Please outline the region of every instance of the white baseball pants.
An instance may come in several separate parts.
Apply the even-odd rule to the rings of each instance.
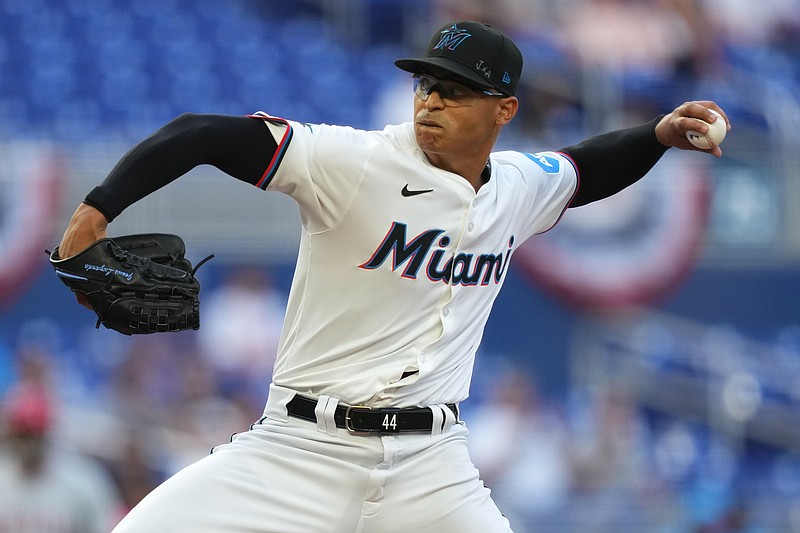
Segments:
[[[153,491],[122,520],[112,533],[377,533],[468,533],[511,532],[510,526],[490,497],[468,455],[465,426],[451,417],[440,434],[408,434],[385,436],[352,435],[333,424],[332,411],[322,405],[331,403],[326,397],[321,398],[318,424],[288,417],[285,406],[294,392],[272,386],[264,418],[249,431],[234,436],[230,443],[217,447],[212,454],[179,472]]]

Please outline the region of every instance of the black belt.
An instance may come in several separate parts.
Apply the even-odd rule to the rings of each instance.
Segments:
[[[337,427],[346,429],[352,433],[386,434],[407,433],[430,433],[433,428],[433,414],[429,408],[372,408],[360,406],[353,406],[337,405],[334,414],[334,420]],[[317,400],[299,395],[295,395],[286,405],[288,415],[297,418],[312,422],[317,422],[315,411],[317,404]],[[446,404],[453,413],[458,419],[458,409],[456,404]]]

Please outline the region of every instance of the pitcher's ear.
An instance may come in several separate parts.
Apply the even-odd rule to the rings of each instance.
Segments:
[[[517,113],[519,108],[519,104],[517,98],[512,96],[502,99],[499,109],[498,118],[498,122],[500,125],[504,125],[511,121]]]

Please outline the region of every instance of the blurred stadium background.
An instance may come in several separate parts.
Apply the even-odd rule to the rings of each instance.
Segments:
[[[565,146],[591,134],[649,119],[690,98],[716,100],[734,123],[721,160],[694,153],[669,152],[652,176],[608,202],[571,211],[557,228],[520,249],[489,325],[464,416],[472,427],[475,460],[518,531],[577,532],[800,532],[800,97],[800,2],[796,0],[471,0],[309,0],[290,2],[231,0],[0,0],[0,325],[0,394],[29,379],[28,364],[43,365],[56,414],[51,433],[56,444],[97,460],[111,474],[128,507],[157,482],[258,418],[265,396],[276,327],[292,274],[299,220],[292,202],[276,194],[265,194],[203,167],[126,211],[111,227],[112,234],[159,231],[184,235],[193,261],[213,252],[218,256],[200,272],[205,298],[201,332],[135,340],[100,330],[49,270],[43,250],[56,245],[74,207],[132,145],[183,111],[246,114],[259,110],[290,119],[374,128],[411,118],[410,79],[392,65],[395,58],[418,53],[434,28],[447,20],[472,17],[495,24],[514,36],[526,56],[520,116],[501,138],[502,147],[533,152]]]

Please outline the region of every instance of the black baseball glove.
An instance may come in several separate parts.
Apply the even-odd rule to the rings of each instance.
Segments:
[[[185,257],[185,244],[179,236],[167,234],[140,234],[101,239],[73,257],[60,259],[57,246],[50,254],[50,262],[60,280],[73,291],[84,293],[98,317],[96,327],[103,325],[126,335],[199,329],[199,299],[200,285],[195,276],[196,269],[214,256],[209,256],[194,267]]]

